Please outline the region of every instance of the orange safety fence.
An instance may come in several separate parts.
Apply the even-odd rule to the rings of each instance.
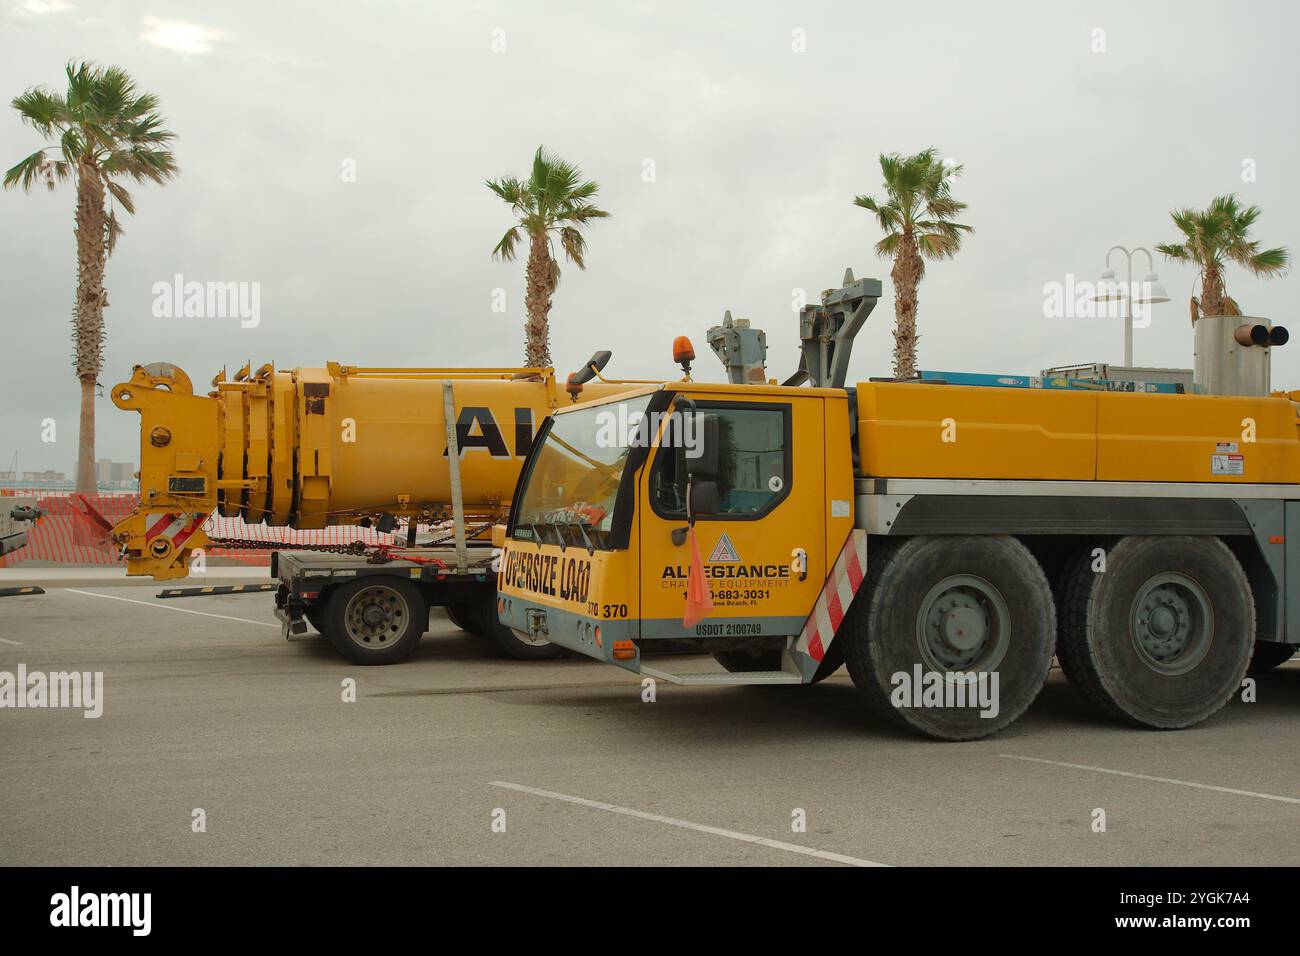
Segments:
[[[108,533],[112,526],[127,516],[138,505],[138,495],[130,493],[79,494],[75,492],[27,491],[2,489],[0,498],[33,498],[44,515],[34,526],[27,526],[26,546],[0,558],[0,567],[18,566],[32,561],[87,565],[114,565],[124,563]],[[367,545],[404,544],[406,531],[387,533],[356,526],[335,526],[315,531],[247,524],[242,519],[212,515],[207,518],[203,529],[212,539],[237,539],[288,547],[341,546],[360,541]],[[206,549],[206,556],[230,559],[251,566],[268,566],[273,546],[264,549],[213,547]],[[419,531],[440,531],[449,526],[445,523],[431,526],[419,525]]]

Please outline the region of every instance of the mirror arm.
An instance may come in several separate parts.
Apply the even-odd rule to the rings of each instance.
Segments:
[[[692,511],[691,502],[691,493],[693,477],[688,474],[686,486],[685,502],[687,522],[686,528],[674,528],[671,532],[671,539],[674,545],[679,547],[685,543],[687,534],[693,527],[695,523],[695,517]]]

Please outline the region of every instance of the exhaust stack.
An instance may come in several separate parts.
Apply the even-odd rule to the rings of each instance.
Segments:
[[[1267,397],[1271,389],[1271,348],[1285,345],[1289,340],[1289,332],[1283,326],[1275,326],[1267,319],[1244,316],[1206,316],[1195,322],[1195,356],[1194,385],[1198,394]]]

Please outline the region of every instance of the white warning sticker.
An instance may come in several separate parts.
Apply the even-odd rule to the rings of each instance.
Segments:
[[[1211,460],[1211,475],[1230,475],[1239,476],[1244,475],[1244,456],[1239,454],[1214,454]]]

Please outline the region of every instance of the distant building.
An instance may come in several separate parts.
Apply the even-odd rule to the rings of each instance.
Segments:
[[[117,489],[134,487],[136,466],[132,463],[124,462],[117,462],[107,459],[101,459],[96,462],[95,474],[97,486],[102,489]]]
[[[6,471],[0,471],[0,481],[16,481],[18,473],[15,471],[10,470]]]
[[[43,471],[26,471],[22,472],[22,481],[36,483],[62,483],[68,480],[64,473],[51,470],[45,470]]]

